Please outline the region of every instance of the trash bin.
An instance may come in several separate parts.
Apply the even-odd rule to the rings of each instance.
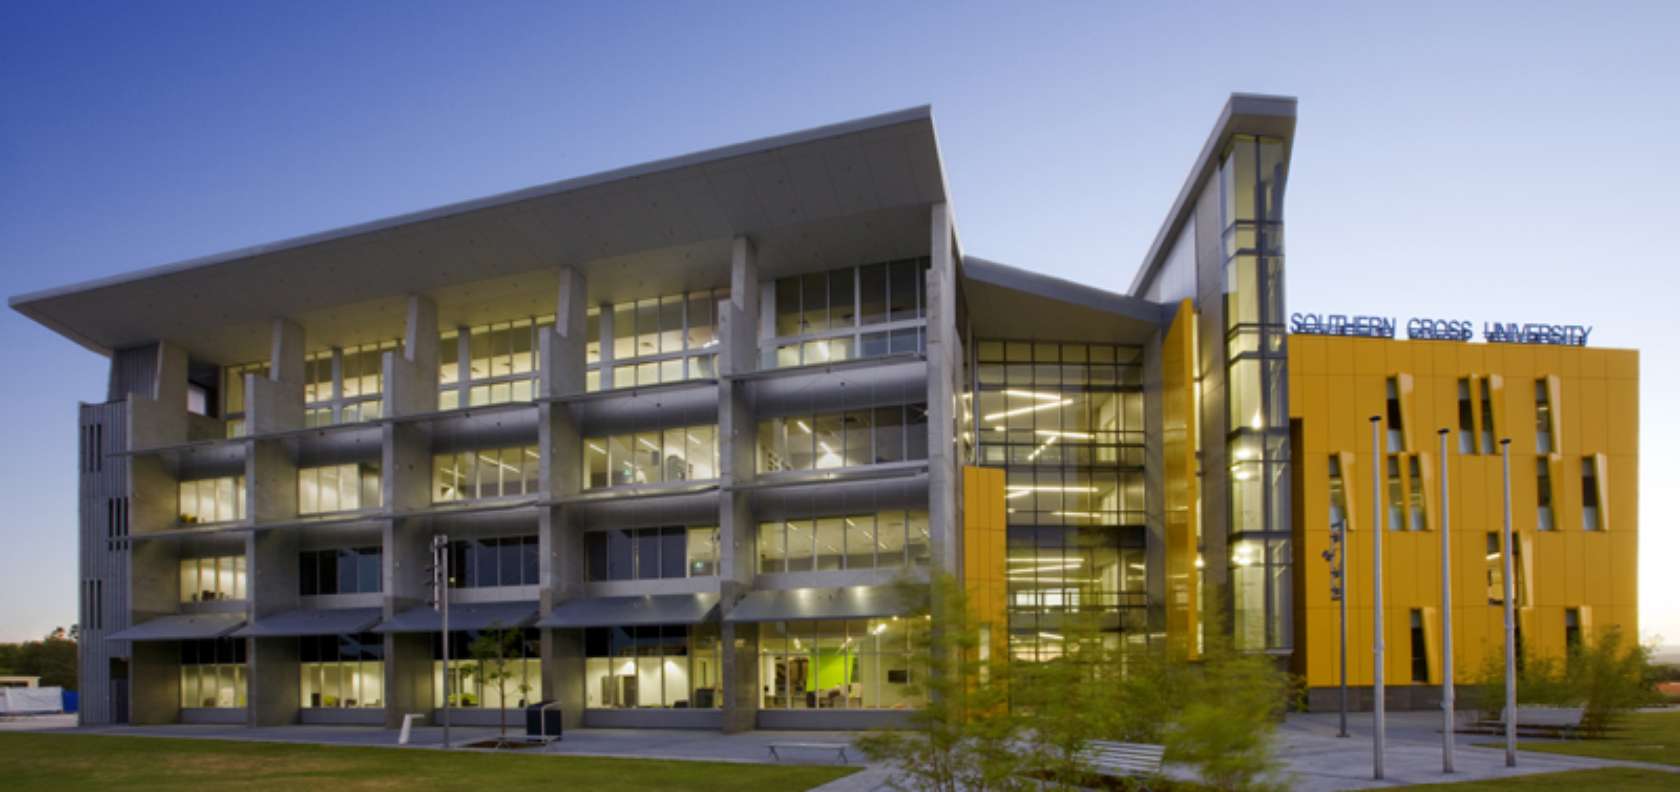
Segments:
[[[526,732],[528,737],[544,737],[557,740],[562,737],[562,710],[554,706],[552,701],[542,701],[526,707]]]

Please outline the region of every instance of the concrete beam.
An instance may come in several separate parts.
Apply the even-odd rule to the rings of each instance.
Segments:
[[[382,427],[383,437],[381,465],[382,497],[385,508],[392,511],[410,511],[423,509],[431,504],[431,480],[432,472],[431,439],[425,428],[418,424],[402,423],[387,423]]]
[[[387,352],[381,357],[384,386],[383,406],[386,416],[399,416],[429,413],[438,410],[439,366],[439,331],[436,303],[424,295],[410,294],[408,302],[403,347],[400,353]]]
[[[188,358],[185,350],[167,342],[159,342],[157,346],[151,394],[131,393],[127,432],[129,449],[153,448],[183,443],[189,439],[189,416],[186,397]]]
[[[283,440],[251,440],[247,453],[244,470],[248,519],[253,522],[274,521],[292,519],[298,515],[298,468]]]
[[[719,355],[719,371],[725,375],[734,375],[747,373],[759,367],[758,341],[760,328],[761,300],[756,247],[750,238],[738,235],[733,241],[732,251],[730,296],[720,307],[718,333],[723,345]]]

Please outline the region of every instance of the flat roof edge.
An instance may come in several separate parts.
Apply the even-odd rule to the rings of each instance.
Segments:
[[[39,317],[24,310],[25,306],[56,298],[232,262],[270,253],[301,248],[479,210],[698,165],[708,164],[834,137],[932,119],[931,104],[922,105],[655,160],[481,197],[275,241],[10,296],[8,306],[39,322]]]

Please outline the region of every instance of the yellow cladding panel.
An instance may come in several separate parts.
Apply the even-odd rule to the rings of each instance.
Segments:
[[[1195,654],[1196,641],[1191,639],[1200,633],[1199,605],[1200,581],[1195,565],[1199,515],[1194,505],[1199,501],[1196,449],[1197,439],[1194,325],[1197,317],[1191,300],[1182,301],[1164,339],[1162,350],[1162,447],[1165,493],[1165,537],[1166,625],[1169,639],[1190,656]]]
[[[1005,498],[1005,471],[999,468],[964,466],[963,471],[963,586],[968,597],[970,610],[977,624],[990,624],[994,643],[993,652],[1002,652],[1006,646],[1007,628],[1005,567],[1006,561],[1007,529]]]
[[[1503,654],[1504,628],[1498,597],[1502,557],[1490,552],[1489,535],[1500,533],[1504,517],[1503,472],[1497,439],[1511,439],[1512,516],[1519,552],[1516,585],[1524,646],[1533,654],[1558,655],[1564,651],[1566,612],[1577,610],[1586,635],[1613,625],[1637,636],[1637,583],[1638,355],[1634,351],[1397,340],[1297,336],[1289,338],[1291,414],[1302,423],[1293,472],[1300,477],[1297,531],[1307,569],[1300,570],[1305,646],[1298,647],[1309,686],[1336,685],[1338,622],[1326,567],[1317,554],[1330,546],[1328,458],[1338,456],[1343,473],[1349,519],[1349,683],[1371,684],[1371,504],[1376,497],[1388,524],[1387,443],[1376,463],[1384,478],[1372,492],[1370,415],[1387,416],[1386,382],[1395,377],[1401,396],[1405,453],[1417,455],[1426,517],[1424,531],[1386,529],[1384,534],[1385,624],[1388,681],[1406,685],[1411,678],[1411,611],[1419,611],[1430,652],[1430,682],[1439,683],[1442,470],[1450,487],[1450,535],[1456,675],[1461,683],[1476,677],[1485,661]],[[1539,393],[1544,393],[1552,412],[1550,451],[1539,447]],[[1542,481],[1549,481],[1552,531],[1538,531]],[[1585,491],[1597,492],[1598,530],[1587,529]],[[1411,471],[1402,461],[1402,492],[1411,494]],[[1439,453],[1440,429],[1447,429],[1447,458]],[[1461,405],[1460,382],[1468,384],[1469,400]],[[1595,471],[1596,483],[1584,479],[1585,470]]]

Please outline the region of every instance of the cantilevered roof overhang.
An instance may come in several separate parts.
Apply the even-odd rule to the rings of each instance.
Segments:
[[[446,326],[554,311],[554,271],[562,265],[578,265],[589,279],[591,299],[611,301],[617,296],[647,296],[647,288],[691,288],[726,284],[731,238],[750,235],[772,270],[809,271],[926,252],[928,207],[947,198],[930,108],[924,106],[605,172],[273,243],[10,298],[12,308],[100,354],[165,338],[212,362],[234,363],[266,354],[272,318],[287,317],[304,323],[311,347],[374,340],[357,336],[400,329],[407,292],[426,293],[438,301],[441,322]]]
[[[1075,341],[1140,344],[1171,322],[1173,306],[1165,306],[1148,300],[1112,292],[970,256],[963,258],[964,290],[969,321],[976,337],[997,339]]]
[[[1132,296],[1146,295],[1171,251],[1172,244],[1193,215],[1197,196],[1218,168],[1220,157],[1233,136],[1240,134],[1281,138],[1283,142],[1283,159],[1286,174],[1290,161],[1296,117],[1297,100],[1293,97],[1242,93],[1234,93],[1228,100],[1171,207],[1129,289]]]

